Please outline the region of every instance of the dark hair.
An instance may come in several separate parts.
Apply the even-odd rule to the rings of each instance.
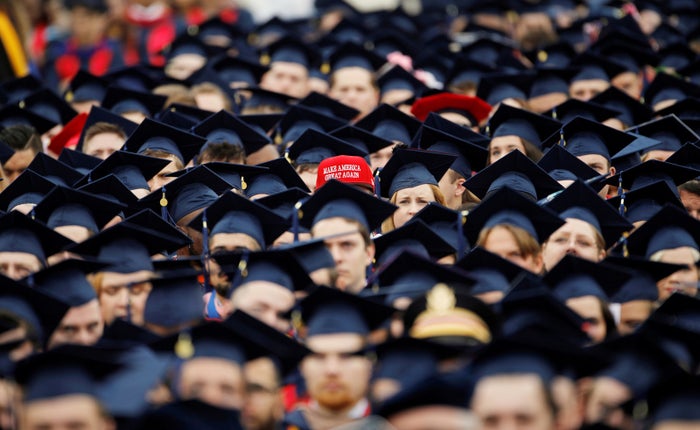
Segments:
[[[232,163],[244,164],[246,160],[246,155],[244,150],[241,146],[227,142],[219,142],[206,144],[200,153],[196,158],[196,163],[200,164],[208,162],[217,161]]]
[[[43,146],[39,135],[33,127],[25,125],[14,125],[1,130],[0,131],[0,140],[16,151],[31,149],[35,154],[43,151]]]
[[[680,191],[681,190],[686,191],[693,194],[700,195],[700,180],[696,179],[693,179],[682,184],[678,187]]]

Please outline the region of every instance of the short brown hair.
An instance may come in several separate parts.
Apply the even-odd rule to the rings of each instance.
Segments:
[[[502,228],[509,232],[513,237],[516,244],[519,250],[524,257],[541,255],[542,249],[541,245],[532,235],[522,228],[509,224],[499,224],[497,225],[483,228],[480,232],[477,241],[476,246],[483,246],[491,233],[497,228]]]
[[[87,142],[95,136],[99,134],[107,133],[111,133],[115,134],[124,139],[126,139],[127,135],[121,127],[113,123],[105,122],[97,122],[85,130],[83,142]]]
[[[0,131],[0,140],[2,141],[16,151],[20,151],[30,149],[36,154],[43,151],[43,146],[39,135],[33,127],[25,125],[12,125]]]
[[[244,149],[239,145],[227,142],[218,142],[205,145],[196,159],[197,164],[201,164],[215,161],[242,164],[245,164],[246,160],[246,155]]]
[[[218,86],[210,82],[204,82],[199,84],[192,86],[190,92],[195,99],[198,94],[216,94],[220,96],[224,101],[224,110],[231,111],[232,107],[231,100],[229,96]]]

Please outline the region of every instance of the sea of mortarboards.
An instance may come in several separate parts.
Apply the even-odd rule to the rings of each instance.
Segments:
[[[315,14],[303,19],[255,22],[251,11],[213,2],[130,1],[119,13],[107,0],[70,0],[63,3],[59,18],[36,19],[27,37],[12,13],[0,12],[3,31],[0,92],[0,387],[0,428],[36,428],[329,429],[690,429],[700,427],[700,4],[694,0],[503,0],[417,1],[395,9],[366,11],[374,2],[315,1]],[[21,39],[31,40],[31,50],[22,57]]]

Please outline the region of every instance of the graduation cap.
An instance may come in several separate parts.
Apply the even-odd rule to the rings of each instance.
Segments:
[[[419,135],[413,142],[425,150],[454,155],[456,158],[450,167],[463,177],[467,178],[471,177],[472,172],[482,170],[485,165],[488,153],[486,149],[481,146],[437,128],[431,127],[424,124]]]
[[[42,89],[32,93],[18,102],[19,108],[27,109],[38,115],[43,117],[57,124],[66,124],[74,117],[78,114],[70,105],[55,93],[48,89]]]
[[[487,103],[477,97],[450,93],[442,93],[420,98],[414,102],[410,112],[419,120],[424,121],[429,112],[435,112],[440,113],[447,112],[453,112],[464,116],[469,119],[472,125],[476,126],[486,119],[491,111],[491,106]]]
[[[465,230],[467,237],[471,243],[476,243],[480,232],[484,228],[505,224],[516,226],[523,229],[540,243],[544,242],[552,233],[565,224],[565,221],[555,214],[552,210],[540,206],[520,193],[508,187],[504,187],[489,195],[475,208],[469,214]]]
[[[571,255],[567,255],[544,276],[543,281],[552,288],[555,296],[563,302],[573,298],[588,296],[594,296],[606,302],[631,278],[632,273],[608,264],[594,262]]]
[[[476,96],[485,101],[492,106],[496,106],[504,100],[510,98],[524,100],[528,100],[529,85],[531,78],[531,73],[490,73],[481,76],[478,87]]]
[[[617,117],[620,112],[606,107],[590,101],[584,101],[576,99],[569,99],[564,102],[556,106],[543,114],[556,119],[563,123],[567,123],[576,117],[581,117],[598,122],[602,122],[610,118]]]
[[[249,175],[259,174],[270,170],[264,167],[224,162],[208,162],[203,164],[213,172],[228,183],[234,189],[243,191],[247,186],[245,179]],[[184,170],[178,172],[174,172],[168,175],[178,177],[187,172]]]
[[[107,80],[111,85],[107,89],[107,93],[112,93],[114,97],[116,90],[109,89],[112,87],[127,89],[131,89],[141,93],[147,93],[158,84],[157,82],[145,66],[127,66],[115,69],[103,75],[103,79]],[[119,101],[116,96],[114,102]],[[159,107],[153,110],[155,111],[159,110]],[[104,98],[102,103],[104,106]]]
[[[346,125],[335,130],[330,133],[330,136],[340,139],[354,146],[367,154],[375,153],[382,149],[393,145],[393,142],[373,134],[366,130],[352,125]]]
[[[266,112],[273,110],[280,113],[286,112],[297,99],[288,95],[264,89],[257,87],[240,89],[234,91],[234,100],[236,100],[238,111],[242,112],[264,108]]]
[[[558,144],[562,144],[568,151],[577,157],[590,154],[600,155],[610,161],[612,155],[617,153],[630,143],[635,140],[634,136],[617,130],[594,121],[589,120],[582,117],[577,117],[562,126],[560,132],[549,137],[542,145],[546,147]]]
[[[682,265],[650,261],[646,259],[638,257],[631,257],[608,256],[603,261],[605,263],[620,267],[632,273],[633,276],[628,281],[621,285],[620,289],[610,297],[610,302],[615,303],[625,303],[638,300],[646,300],[654,302],[658,299],[658,291],[657,282],[684,268]]]
[[[76,74],[70,82],[67,89],[63,95],[64,100],[69,103],[77,103],[91,101],[95,101],[99,102],[103,99],[109,85],[108,81],[85,70],[81,69]]]
[[[394,309],[339,290],[325,287],[319,287],[300,302],[302,319],[307,328],[307,338],[318,335],[341,333],[354,333],[365,336],[378,327],[393,314]]]
[[[644,89],[643,98],[645,104],[652,108],[659,103],[663,101],[673,100],[677,101],[682,100],[688,97],[700,97],[700,86],[666,73],[658,73],[653,81]]]
[[[137,200],[137,198],[121,180],[117,176],[110,174],[86,184],[78,188],[77,189],[128,207],[134,204]]]
[[[298,174],[286,159],[282,158],[278,158],[258,165],[258,166],[268,168],[268,172],[261,172],[251,175],[246,178],[248,186],[245,190],[246,196],[251,197],[262,194],[269,195],[278,193],[286,190],[290,188],[298,188],[306,192],[310,192],[308,188]]]
[[[24,280],[28,286],[44,293],[57,299],[71,307],[78,307],[98,298],[94,288],[86,278],[89,273],[94,273],[107,266],[107,264],[95,261],[91,261],[75,259],[67,259],[33,274]]]
[[[303,106],[295,105],[287,111],[278,124],[278,129],[284,143],[296,141],[300,137],[302,133],[308,129],[329,132],[342,126],[345,125],[345,121],[334,117],[323,114],[318,111]]]
[[[500,188],[509,188],[533,200],[540,200],[555,192],[560,191],[563,187],[544,170],[519,151],[515,149],[467,180],[463,186],[482,199]]]
[[[611,165],[615,168],[618,173],[636,166],[642,163],[641,154],[653,147],[662,144],[659,140],[654,139],[634,133],[630,132],[636,139],[611,157]]]
[[[398,254],[406,250],[408,250],[423,257],[430,258],[436,261],[441,258],[456,252],[455,248],[429,227],[421,220],[415,220],[378,237],[373,240],[375,247],[375,259],[377,267],[381,267]]]
[[[234,83],[245,83],[248,87],[254,87],[259,83],[262,77],[269,69],[256,62],[240,57],[232,57],[227,55],[213,61],[210,66],[219,77],[230,85]]]
[[[123,220],[129,223],[137,225],[141,227],[146,228],[164,235],[170,236],[173,242],[179,241],[183,246],[188,245],[192,242],[191,238],[178,227],[167,221],[150,209],[144,209],[131,214]]]
[[[108,110],[98,106],[93,106],[83,127],[83,130],[76,146],[76,150],[82,151],[86,132],[95,124],[104,122],[116,125],[123,131],[126,137],[130,136],[139,125],[119,115],[113,113]]]
[[[624,67],[600,55],[594,53],[590,51],[586,51],[571,60],[570,66],[579,68],[579,72],[573,76],[570,82],[589,80],[603,80],[608,82],[621,73],[625,71]]]
[[[37,90],[45,87],[42,81],[32,74],[28,74],[25,76],[6,81],[0,85],[0,89],[7,97],[9,103],[17,102]]]
[[[700,415],[694,406],[700,399],[700,389],[697,388],[700,381],[699,376],[688,375],[684,373],[680,373],[672,377],[660,379],[659,383],[652,388],[647,399],[649,403],[650,413],[649,421],[656,426],[663,427],[665,422],[671,425],[683,425],[694,426],[700,419]]]
[[[0,140],[0,164],[4,165],[14,154],[15,152],[10,146]]]
[[[336,180],[330,180],[299,208],[301,212],[299,219],[300,225],[310,229],[315,224],[324,219],[338,217],[351,219],[357,221],[370,232],[380,225],[382,221],[388,217],[395,211],[396,207],[350,185],[344,184]]]
[[[398,148],[378,175],[378,182],[381,186],[380,196],[389,198],[402,189],[414,187],[424,184],[436,185],[457,157],[449,154],[412,149]]]
[[[210,111],[201,109],[195,106],[179,103],[171,103],[156,115],[156,120],[160,120],[163,114],[167,112],[177,113],[181,118],[183,117],[190,121],[194,122],[195,124],[203,121],[214,114]],[[185,127],[177,127],[183,129]]]
[[[680,39],[659,47],[658,54],[659,59],[657,67],[661,69],[670,69],[673,71],[684,68],[697,58],[697,54],[688,44],[685,40]]]
[[[360,111],[320,93],[314,91],[299,101],[297,105],[306,107],[318,111],[324,115],[338,118],[349,121],[356,117]]]
[[[155,94],[149,92],[135,91],[121,86],[117,86],[113,83],[108,89],[100,106],[119,116],[129,112],[139,112],[147,117],[151,117],[155,116],[157,112],[161,110],[168,97]]]
[[[654,66],[658,63],[659,59],[655,52],[648,43],[644,46],[639,40],[632,41],[617,37],[609,37],[593,45],[591,49],[598,54],[606,58],[622,67],[629,72],[638,73],[643,70],[645,66]]]
[[[611,85],[609,88],[593,97],[590,101],[601,105],[618,112],[620,112],[614,116],[621,121],[625,127],[629,127],[633,125],[643,123],[652,119],[653,115],[653,111],[647,106],[641,103],[637,100],[631,97],[626,93]]]
[[[202,148],[203,151],[209,144],[224,143],[244,148],[246,154],[252,154],[271,142],[270,138],[264,134],[262,134],[247,124],[236,117],[225,111],[221,110],[202,121],[191,129],[193,133],[206,139],[206,142]]]
[[[585,181],[600,176],[597,172],[568,151],[563,146],[555,145],[546,150],[542,158],[536,164],[548,173],[551,177],[557,181],[573,181],[580,179]]]
[[[5,252],[21,252],[31,254],[37,257],[40,262],[45,265],[48,257],[62,250],[73,242],[72,241],[41,223],[17,211],[12,211],[0,217],[0,251]]]
[[[31,163],[27,166],[27,170],[30,170],[40,175],[58,185],[70,186],[76,183],[82,176],[78,171],[63,163],[53,158],[42,152],[38,152],[35,156]]]
[[[288,251],[299,263],[309,275],[318,270],[326,268],[335,268],[335,262],[332,255],[326,246],[323,238],[319,239],[313,239],[300,242],[296,242],[289,244],[280,245],[277,249]]]
[[[0,208],[6,212],[10,212],[20,205],[27,204],[37,204],[57,185],[33,171],[26,170],[17,177],[18,178],[6,187],[0,195]]]
[[[188,244],[182,238],[170,235],[168,231],[158,231],[137,225],[127,221],[123,221],[68,249],[71,252],[81,255],[95,256],[100,260],[110,265],[102,271],[121,273],[131,273],[144,270],[152,271],[153,267],[150,256],[164,251],[172,252]]]
[[[454,267],[465,271],[476,281],[470,292],[474,295],[482,294],[494,291],[499,291],[505,293],[510,289],[511,285],[523,272],[523,268],[495,254],[488,251],[481,247],[475,247],[470,252],[459,259],[454,265]]]
[[[569,90],[569,81],[577,71],[576,69],[568,68],[541,67],[541,66],[535,69],[536,73],[532,78],[529,87],[528,97],[533,98],[554,93],[562,93],[568,96]]]
[[[158,122],[147,118],[139,125],[129,137],[122,148],[126,151],[137,153],[142,153],[148,150],[161,151],[171,154],[177,157],[183,164],[187,164],[200,150],[202,146],[206,143],[205,139],[198,136]]]
[[[507,136],[514,135],[522,138],[541,149],[544,141],[561,127],[561,123],[559,121],[521,109],[504,104],[502,103],[490,119],[488,125],[490,134],[492,138],[503,136]]]
[[[188,273],[182,273],[168,275],[150,280],[152,287],[145,304],[144,313],[144,320],[146,324],[169,328],[175,328],[201,321],[204,316],[204,308],[202,302],[202,290],[198,280],[199,272],[191,269]]]
[[[606,244],[606,249],[612,246],[626,232],[633,228],[632,224],[617,211],[599,197],[595,190],[580,180],[576,181],[545,205],[555,211],[562,219],[573,218],[587,222],[601,234]]]
[[[687,125],[694,120],[700,119],[700,98],[690,96],[680,100],[668,107],[657,111],[656,113],[660,118],[673,113]]]
[[[32,127],[38,135],[43,135],[58,124],[27,109],[21,109],[18,105],[9,105],[0,108],[0,126],[6,128],[17,125],[23,125]]]
[[[430,112],[423,123],[423,128],[430,127],[453,136],[457,138],[479,146],[483,148],[487,148],[490,142],[490,138],[482,134],[475,132],[470,128],[457,124],[444,118],[436,113]]]
[[[293,216],[293,212],[297,211],[296,204],[310,197],[310,193],[307,192],[295,187],[283,191],[260,198],[254,201],[268,208],[273,212],[282,217],[288,220],[291,220]]]
[[[170,160],[136,154],[131,152],[121,151],[116,151],[89,172],[89,174],[82,177],[75,185],[79,187],[110,175],[114,175],[130,190],[142,189],[151,190],[147,181],[154,176],[170,163]]]
[[[64,148],[57,159],[84,175],[88,174],[89,172],[103,161],[102,159],[86,154],[82,152],[66,148]]]
[[[657,180],[648,184],[635,189],[624,194],[624,206],[622,196],[619,195],[609,199],[607,201],[612,207],[618,209],[622,206],[626,219],[631,222],[636,223],[642,221],[646,221],[652,217],[667,204],[674,205],[680,209],[685,209],[677,193],[677,188],[662,180]]]
[[[636,255],[648,258],[660,250],[677,248],[685,246],[700,250],[700,222],[689,216],[686,211],[671,205],[666,205],[651,218],[628,237],[625,243],[618,245],[618,250],[624,246],[630,255]]]
[[[381,94],[385,94],[390,91],[397,90],[406,90],[414,94],[420,93],[427,88],[425,84],[419,80],[401,66],[396,65],[378,77],[377,82]]]
[[[281,38],[264,48],[260,63],[265,66],[273,64],[275,62],[284,62],[300,64],[307,69],[311,69],[313,64],[317,62],[317,54],[304,42],[297,38],[289,36],[286,36]]]
[[[139,200],[138,206],[150,208],[155,211],[166,208],[172,218],[176,223],[189,214],[197,210],[208,207],[212,203],[223,193],[230,191],[231,185],[215,173],[208,169],[205,164],[188,169],[185,173],[170,182],[159,190],[155,190],[148,195]]]
[[[400,142],[405,144],[409,144],[418,131],[421,125],[420,121],[387,104],[382,104],[356,123],[356,127],[367,130],[376,135],[384,139],[394,142]]]
[[[458,87],[467,84],[471,84],[478,87],[482,76],[494,73],[496,69],[495,65],[486,63],[482,61],[472,59],[462,55],[457,56],[444,80],[448,86],[456,86]]]
[[[93,233],[97,233],[124,208],[124,205],[96,196],[87,192],[61,186],[57,186],[45,196],[42,200],[34,209],[34,213],[37,219],[43,221],[51,229],[64,226],[81,226]]]
[[[203,430],[214,430],[220,428],[225,428],[233,430],[238,430],[243,428],[240,423],[240,411],[236,409],[227,409],[214,406],[199,400],[177,400],[155,409],[149,409],[139,420],[139,429],[145,429],[157,427],[168,428],[172,430],[185,430],[195,428]]]
[[[698,170],[667,162],[652,159],[638,165],[622,172],[614,177],[607,179],[607,183],[615,185],[619,184],[621,178],[622,187],[628,190],[633,190],[660,180],[666,182],[672,190],[679,185],[698,176],[700,173]]]
[[[700,147],[698,147],[697,143],[686,143],[678,150],[673,153],[666,161],[666,162],[680,165],[692,168],[700,171]]]
[[[195,55],[208,58],[211,50],[200,38],[187,33],[183,33],[176,37],[163,51],[168,61],[180,55]]]
[[[306,130],[296,138],[293,144],[287,148],[286,154],[292,161],[294,165],[298,166],[304,164],[317,164],[328,158],[340,155],[350,155],[363,157],[368,154],[359,148],[329,134],[311,128]]]
[[[269,114],[254,114],[238,115],[238,118],[247,124],[264,134],[268,135],[276,126],[281,119],[283,114],[278,113],[276,114],[273,113]]]
[[[448,243],[457,252],[458,258],[466,252],[470,247],[463,232],[463,225],[466,221],[465,214],[445,207],[435,202],[431,202],[413,216],[406,224],[419,220],[423,222],[444,241]]]
[[[637,133],[647,137],[659,140],[663,143],[648,150],[654,150],[675,151],[681,148],[681,146],[688,142],[695,142],[700,140],[699,136],[679,119],[675,115],[671,114],[661,118],[652,120],[643,124],[642,123],[627,131]]]
[[[354,67],[358,67],[373,72],[377,71],[386,61],[384,58],[366,49],[362,46],[351,42],[349,43],[344,43],[336,47],[329,57],[328,62],[332,73],[343,68]]]

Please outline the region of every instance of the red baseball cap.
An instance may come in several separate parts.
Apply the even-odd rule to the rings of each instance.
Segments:
[[[375,188],[375,181],[370,167],[364,158],[358,156],[341,155],[325,159],[319,164],[316,183],[316,191],[327,182],[332,179],[349,184],[357,185],[365,187],[374,192]]]

